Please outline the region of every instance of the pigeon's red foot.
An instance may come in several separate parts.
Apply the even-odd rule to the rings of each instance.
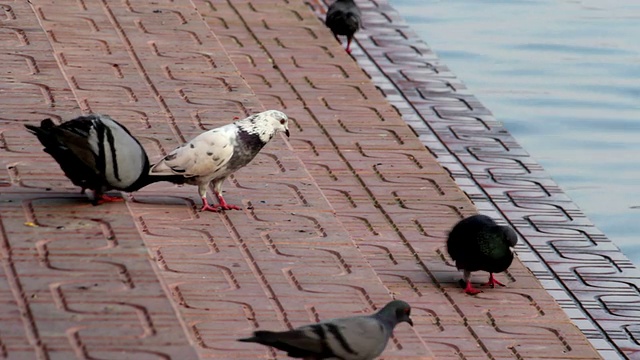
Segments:
[[[226,204],[226,203],[223,205],[219,205],[219,207],[218,208],[222,210],[241,210],[242,208],[235,205]]]
[[[235,205],[231,205],[227,203],[226,202],[222,196],[218,194],[217,196],[218,198],[219,203],[218,208],[222,210],[241,210],[241,208]]]
[[[352,41],[352,40],[350,37],[347,41],[346,52],[349,54],[351,54],[352,50],[350,46]]]
[[[218,210],[217,206],[212,206],[208,204],[206,204],[202,206],[201,211],[207,211],[218,212]]]
[[[125,200],[121,197],[116,197],[104,194],[95,194],[95,204],[97,205],[110,202],[121,202]]]
[[[472,286],[471,281],[467,281],[466,284],[466,286],[464,290],[465,293],[471,295],[477,295],[477,294],[482,292],[481,290],[477,289]]]
[[[500,282],[494,277],[493,273],[490,273],[489,281],[486,283],[482,285],[487,286],[491,286],[489,287],[494,288],[496,284],[497,285],[504,287],[505,285]]]
[[[206,198],[202,198],[203,202],[203,207],[202,205],[201,211],[209,211],[216,212],[218,211],[218,207],[216,206],[211,206],[208,202]]]

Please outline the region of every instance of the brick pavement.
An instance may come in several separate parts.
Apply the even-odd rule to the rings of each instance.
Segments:
[[[586,216],[541,167],[449,69],[385,0],[363,0],[358,2],[366,20],[364,29],[358,35],[359,51],[353,51],[354,58],[426,146],[483,213],[504,219],[520,232],[525,240],[518,248],[519,257],[604,357],[608,359],[636,358],[640,352],[640,336],[636,315],[640,309],[640,270]],[[321,17],[325,7],[319,0],[309,1]]]
[[[4,12],[0,34],[2,48],[0,161],[6,171],[0,172],[1,307],[0,356],[9,359],[207,359],[283,358],[281,353],[233,341],[257,328],[284,329],[321,319],[372,311],[395,296],[413,304],[415,327],[399,326],[384,359],[493,359],[504,358],[597,359],[599,355],[524,265],[517,260],[507,274],[509,288],[490,290],[474,298],[462,294],[455,282],[459,275],[444,253],[444,235],[455,221],[477,210],[356,63],[342,49],[302,0],[222,1],[184,0],[145,2],[15,0],[0,3]],[[154,159],[201,131],[266,108],[283,109],[292,119],[291,139],[276,138],[247,169],[240,170],[225,186],[227,200],[245,205],[243,212],[198,213],[196,187],[155,184],[127,198],[127,202],[91,206],[21,125],[50,117],[60,121],[89,111],[107,113],[127,125]]]

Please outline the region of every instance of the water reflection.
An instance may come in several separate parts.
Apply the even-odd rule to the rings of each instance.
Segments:
[[[547,171],[600,229],[612,239],[635,264],[640,264],[640,242],[636,235],[640,230],[640,30],[640,0],[586,0],[582,1],[534,0],[389,0],[415,30],[509,130],[527,150]]]

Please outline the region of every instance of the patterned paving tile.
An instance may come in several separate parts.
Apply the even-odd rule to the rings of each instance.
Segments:
[[[0,330],[0,356],[10,359],[130,359],[281,358],[283,353],[234,341],[256,328],[285,329],[320,319],[370,312],[396,296],[412,303],[416,327],[399,326],[383,358],[389,359],[601,358],[521,261],[506,272],[509,288],[489,290],[477,297],[464,296],[455,283],[459,275],[444,253],[445,232],[461,217],[477,212],[467,195],[456,184],[433,157],[445,158],[444,146],[427,148],[419,141],[431,136],[408,126],[359,65],[346,55],[308,5],[299,0],[240,1],[164,0],[154,2],[59,0],[0,2],[5,15],[0,33],[2,53],[0,134],[0,200],[3,210],[0,216],[0,295],[3,326]],[[142,142],[153,161],[194,134],[266,108],[283,109],[292,119],[292,138],[275,138],[248,168],[240,171],[224,185],[228,200],[243,204],[244,210],[216,214],[198,212],[196,188],[157,184],[131,195],[123,202],[92,207],[75,189],[22,125],[50,117],[58,122],[90,111],[108,113],[126,125]],[[536,208],[531,193],[538,183],[516,182],[510,177],[520,169],[507,160],[491,160],[503,185],[494,192],[520,200],[520,207],[540,210],[533,220],[552,229],[563,222],[549,207]],[[456,124],[454,135],[469,141],[474,126],[461,121],[463,106],[441,98],[431,108]],[[494,149],[477,147],[478,170]],[[626,291],[605,298],[611,304],[625,304]],[[581,274],[605,283],[601,273],[582,269]],[[398,63],[411,57],[397,52],[388,59]],[[430,108],[429,98],[415,105]],[[559,190],[549,193],[565,202]],[[471,95],[463,100],[476,107]]]
[[[637,332],[632,330],[636,321],[640,272],[619,250],[583,213],[478,100],[472,95],[386,1],[363,1],[358,2],[366,20],[365,28],[357,37],[360,49],[353,54],[359,64],[414,131],[482,212],[503,218],[516,228],[526,241],[526,245],[517,249],[520,259],[540,280],[605,358],[616,359],[636,356],[640,349]],[[324,11],[324,4],[311,1],[318,15]],[[611,292],[626,294],[619,298]]]
[[[261,7],[232,2],[224,4],[202,1],[196,3],[205,18],[262,102],[271,106],[283,106],[296,118],[301,136],[290,142],[314,177],[363,253],[388,289],[421,309],[440,326],[436,336],[432,330],[426,342],[437,357],[447,358],[504,357],[529,357],[545,344],[556,343],[560,346],[551,350],[548,356],[555,358],[599,358],[582,335],[571,325],[560,325],[568,319],[526,268],[519,263],[506,274],[512,282],[507,292],[486,292],[480,301],[462,295],[453,280],[458,275],[446,258],[443,245],[446,232],[456,220],[475,211],[465,194],[461,193],[444,170],[435,164],[433,156],[403,122],[395,109],[382,101],[383,96],[357,64],[350,59],[318,19],[307,11],[305,3],[274,1]],[[536,325],[529,329],[521,329],[522,336],[506,340],[505,331],[487,316],[500,308],[505,296],[514,300],[507,306],[510,314],[531,313],[526,322],[516,316],[514,326],[528,326],[534,318]],[[225,27],[221,19],[230,22],[243,22],[251,36],[238,34],[237,28]],[[269,22],[277,18],[280,23],[290,24],[287,28],[271,26]],[[452,104],[443,103],[442,110],[457,110]],[[551,309],[530,313],[541,306],[547,306]],[[276,72],[264,72],[267,67],[276,67]],[[570,332],[572,344],[564,347]],[[501,320],[514,318],[503,312]],[[324,91],[337,84],[340,90]],[[291,15],[281,15],[285,6]],[[309,48],[301,55],[299,50],[305,46]]]

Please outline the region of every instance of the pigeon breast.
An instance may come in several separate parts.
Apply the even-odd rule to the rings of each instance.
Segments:
[[[266,143],[263,141],[258,133],[251,133],[239,128],[237,135],[237,142],[235,145],[233,154],[229,160],[227,167],[229,171],[235,171],[246,165],[256,156]]]

